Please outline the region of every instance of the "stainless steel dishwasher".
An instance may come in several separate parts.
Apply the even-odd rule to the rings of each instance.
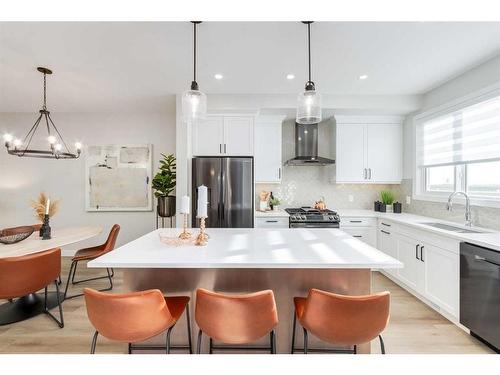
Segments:
[[[471,331],[471,334],[487,344],[499,353],[500,349],[500,252],[472,244],[464,242],[460,244],[460,322]]]

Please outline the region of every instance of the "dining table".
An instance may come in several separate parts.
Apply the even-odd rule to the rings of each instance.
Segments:
[[[102,231],[102,227],[92,226],[82,226],[80,227],[52,228],[52,234],[50,239],[43,240],[37,231],[24,240],[13,244],[0,244],[0,259],[25,256],[55,248],[61,248],[61,247],[84,241],[99,235]],[[10,324],[31,318],[44,312],[44,293],[32,293],[27,295],[5,303],[0,306],[0,325]],[[55,308],[58,304],[57,292],[49,292],[47,295],[47,305],[48,309]],[[59,292],[59,300],[62,301],[65,293]]]

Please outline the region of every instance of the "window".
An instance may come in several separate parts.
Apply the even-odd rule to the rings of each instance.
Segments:
[[[500,96],[498,96],[444,115],[422,121],[416,126],[416,145],[417,159],[416,177],[417,195],[438,197],[446,196],[455,191],[466,191],[472,198],[500,201]]]

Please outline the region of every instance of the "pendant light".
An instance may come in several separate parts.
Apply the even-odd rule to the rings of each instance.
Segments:
[[[191,21],[193,25],[194,33],[194,51],[193,58],[194,56],[193,67],[193,80],[190,89],[183,93],[182,98],[182,111],[184,120],[189,121],[193,121],[204,118],[206,116],[207,106],[207,99],[205,94],[199,90],[198,84],[196,80],[196,51],[197,53],[196,44],[196,37],[197,25],[201,23],[201,21]]]
[[[10,134],[3,135],[4,143],[8,153],[20,157],[30,157],[60,159],[75,159],[80,157],[82,145],[79,141],[74,144],[75,152],[71,152],[58,129],[52,120],[46,105],[46,75],[52,74],[52,70],[42,67],[36,69],[43,74],[43,105],[41,110],[39,110],[40,115],[32,126],[23,140],[16,139]],[[40,124],[47,129],[47,135],[48,149],[44,150],[29,148]]]
[[[299,124],[316,124],[320,122],[322,118],[321,107],[321,95],[316,92],[314,83],[311,78],[311,35],[310,28],[313,21],[303,21],[303,23],[307,25],[308,33],[308,80],[305,86],[305,91],[299,93],[298,98],[296,117],[296,122]]]

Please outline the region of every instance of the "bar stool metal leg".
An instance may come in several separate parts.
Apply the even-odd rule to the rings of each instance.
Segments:
[[[202,333],[201,328],[198,333],[197,351],[197,354],[201,354],[202,335]]]
[[[270,353],[272,354],[276,354],[276,335],[274,330],[273,329],[270,333]]]
[[[209,340],[209,354],[213,354],[213,340],[211,337]]]
[[[64,328],[64,321],[61,301],[60,298],[59,287],[58,280],[55,280],[54,282],[56,289],[56,295],[58,304],[60,319],[59,321],[52,313],[51,314],[47,307],[47,297],[48,289],[49,288],[45,287],[44,300],[44,312],[56,322],[60,328]]]
[[[304,341],[304,354],[307,354],[308,352],[308,333],[306,329],[304,328],[303,327]]]
[[[174,326],[173,326],[169,328],[166,335],[166,354],[170,354],[170,338],[171,332]]]
[[[98,331],[95,331],[92,341],[91,348],[91,354],[95,354],[96,344],[97,343]]]
[[[381,350],[381,354],[386,354],[385,349],[385,347],[383,339],[381,335],[379,335],[380,346]]]
[[[190,321],[190,317],[189,302],[186,306],[186,316],[187,324],[188,340],[189,350],[189,354],[193,354],[192,346],[191,327]]]
[[[294,318],[293,322],[292,337],[291,352],[289,353],[294,354],[295,346],[295,340],[296,322],[297,318],[296,316],[296,312],[294,309]]]

